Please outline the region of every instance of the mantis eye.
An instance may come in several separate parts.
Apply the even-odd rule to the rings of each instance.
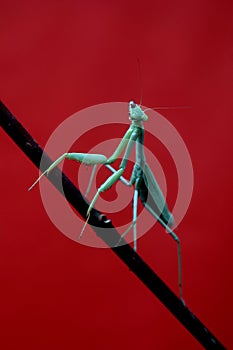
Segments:
[[[129,104],[131,108],[135,108],[136,106],[135,102],[134,101],[130,101]]]

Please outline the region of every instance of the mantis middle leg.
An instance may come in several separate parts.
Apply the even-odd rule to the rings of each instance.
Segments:
[[[101,154],[97,154],[77,153],[65,153],[59,157],[56,161],[54,161],[48,169],[44,171],[28,190],[29,191],[35,186],[44,175],[48,175],[51,170],[52,170],[60,163],[65,159],[79,161],[77,162],[83,163],[88,165],[92,165],[103,164],[107,162],[109,164],[115,161],[119,156],[128,143],[130,138],[133,133],[133,131],[132,127],[130,127],[125,134],[123,138],[115,151],[111,157],[109,158]]]
[[[101,193],[107,190],[122,177],[124,171],[126,167],[129,156],[134,146],[134,144],[138,137],[140,132],[138,128],[131,130],[131,127],[127,132],[124,138],[124,143],[121,142],[117,149],[112,156],[105,161],[105,165],[107,165],[115,160],[119,157],[119,152],[122,152],[122,147],[126,145],[126,150],[124,156],[120,165],[119,169],[115,171],[114,167],[110,170],[113,170],[113,174],[99,187],[95,195],[88,208],[87,213],[87,219],[81,232],[79,236],[80,239],[82,235],[89,219],[91,210],[92,210],[100,194]],[[93,179],[94,175],[90,177]]]

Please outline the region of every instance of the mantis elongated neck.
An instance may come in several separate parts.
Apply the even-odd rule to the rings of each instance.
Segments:
[[[143,125],[142,121],[140,121],[132,120],[132,125],[135,126],[139,127],[143,127]]]

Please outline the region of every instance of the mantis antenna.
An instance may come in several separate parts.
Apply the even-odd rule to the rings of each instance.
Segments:
[[[192,107],[188,106],[168,106],[170,107],[163,106],[160,106],[156,107],[147,108],[142,112],[146,112],[148,110],[154,110],[161,109],[159,110],[168,109],[189,109]],[[142,78],[141,63],[139,57],[137,57],[138,69],[139,76],[140,92],[140,102],[139,106],[143,105],[142,104]]]
[[[145,109],[144,112],[150,110],[156,110],[160,109],[158,110],[169,109],[191,109],[191,106],[167,106],[169,107],[163,106],[157,106],[159,107],[155,107],[147,108]]]
[[[139,76],[140,92],[140,107],[142,103],[142,76],[141,69],[141,65],[139,57],[137,57],[138,69]]]

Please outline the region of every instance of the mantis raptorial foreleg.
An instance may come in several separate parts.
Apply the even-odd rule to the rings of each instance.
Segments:
[[[114,173],[98,188],[97,192],[94,197],[92,201],[89,206],[87,213],[88,216],[90,212],[93,208],[99,196],[99,194],[105,191],[111,187],[120,177],[123,174],[124,170],[125,169],[121,168],[119,170]]]
[[[133,131],[131,127],[130,127],[125,134],[119,145],[117,147],[113,154],[104,162],[106,167],[110,169],[113,173],[117,171],[109,165],[119,158],[119,157],[124,149],[127,145],[131,136]],[[87,196],[90,190],[94,177],[94,175],[96,171],[96,165],[95,165],[92,171],[88,186],[85,195]],[[122,177],[120,177],[121,182],[122,181]],[[125,181],[127,181],[126,179]],[[124,180],[123,181],[124,183]]]
[[[86,196],[89,194],[94,178],[95,173],[97,168],[97,165],[94,165],[90,178],[87,189],[85,193],[85,197]],[[122,176],[120,176],[119,180],[124,184],[127,186],[132,186],[132,184]],[[118,171],[112,167],[112,166],[108,164],[104,164],[106,168],[108,168],[112,173],[116,173]]]
[[[88,222],[90,215],[90,213],[94,206],[100,194],[110,188],[120,177],[123,174],[124,170],[125,169],[121,168],[110,176],[98,189],[93,199],[88,208],[87,215],[87,219],[79,236],[79,240],[81,238],[84,231]]]
[[[111,163],[118,158],[123,150],[124,146],[126,149],[123,159],[118,170],[114,171],[112,175],[101,185],[97,191],[97,192],[89,206],[87,213],[88,216],[90,212],[94,206],[98,198],[100,193],[105,191],[108,189],[116,182],[120,179],[124,171],[130,154],[134,145],[135,140],[137,139],[138,135],[137,131],[133,131],[130,127],[129,129],[126,133],[123,139],[112,156],[110,158],[106,159],[105,164],[107,164]]]
[[[121,182],[127,186],[132,186],[131,182],[127,180],[122,176],[118,179],[121,181]],[[105,164],[105,165],[111,172],[115,173],[117,170],[115,169],[110,165],[109,164]]]
[[[107,157],[101,154],[95,154],[75,153],[64,153],[63,155],[59,157],[56,161],[54,161],[48,169],[44,171],[28,190],[29,191],[35,186],[44,175],[48,175],[50,171],[54,169],[58,164],[62,162],[65,158],[70,160],[74,160],[88,165],[97,164],[102,164],[106,162],[107,158]]]
[[[115,169],[111,167],[110,166],[110,170],[114,172],[113,173],[98,189],[87,211],[87,219],[81,232],[79,236],[79,238],[81,238],[90,216],[90,213],[94,206],[101,192],[103,192],[110,188],[111,186],[121,178],[124,171],[130,154],[134,145],[134,143],[138,137],[138,130],[134,130],[130,127],[126,133],[124,137],[111,157],[109,158],[105,161],[105,165],[109,165],[108,164],[113,162],[118,158],[125,147],[126,147],[126,150],[119,169],[115,171]],[[92,171],[93,176],[94,178],[94,174]]]

